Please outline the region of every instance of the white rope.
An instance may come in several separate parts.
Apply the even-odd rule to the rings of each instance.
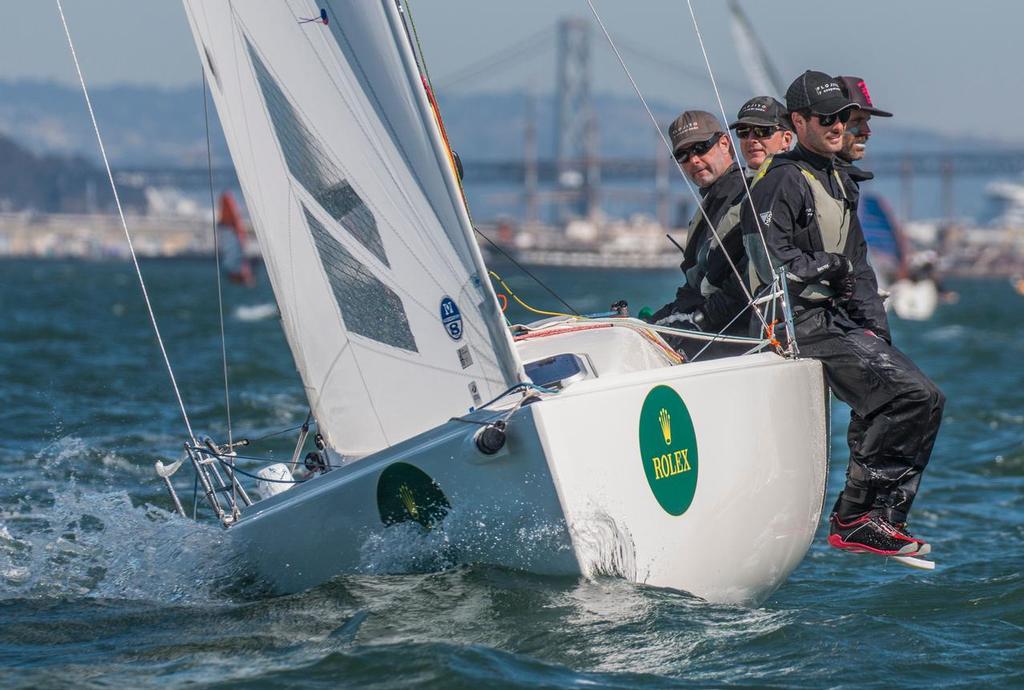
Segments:
[[[226,344],[221,269],[219,246],[219,234],[217,225],[215,195],[213,184],[212,157],[208,112],[207,95],[207,81],[205,68],[202,69],[203,85],[204,117],[208,165],[209,188],[211,203],[211,217],[213,232],[215,260],[216,264],[217,287],[223,375],[228,445],[229,450],[233,449],[233,442],[229,387],[228,366],[226,350]],[[243,255],[242,262],[246,261]]]
[[[144,299],[160,350],[162,354],[189,436],[195,445],[196,440],[161,336],[130,235],[119,196],[86,85],[63,10],[61,0],[56,0],[57,6],[83,92],[89,114],[93,125],[120,219],[128,244],[131,256],[138,278]]]
[[[710,62],[693,8],[691,0],[686,0],[696,34],[705,62],[719,108],[723,118],[723,122],[727,123],[729,119],[726,113],[724,106]],[[775,268],[771,261],[771,257],[761,223],[752,199],[751,191],[745,175],[742,176],[744,188],[753,216],[760,237],[770,266],[774,276]],[[737,163],[739,158],[739,149],[731,131],[727,129],[727,134],[733,146],[733,150],[737,153]]]
[[[674,152],[670,143],[663,132],[632,75],[604,24],[592,0],[586,0],[596,20],[625,73],[648,114],[660,138],[673,160],[687,188],[696,201],[698,209],[721,248],[724,255],[733,271],[736,275],[740,285],[748,299],[748,306],[753,306],[756,314],[766,330],[768,326],[759,308],[754,303],[754,298],[747,287],[743,276],[727,251],[717,230],[711,222],[703,206],[702,200],[674,157]]]

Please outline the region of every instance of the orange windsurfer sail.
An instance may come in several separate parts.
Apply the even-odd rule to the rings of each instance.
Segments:
[[[241,219],[241,215],[233,196],[230,192],[225,191],[221,196],[218,223],[220,260],[222,268],[231,282],[251,287],[255,282],[250,260],[247,256],[246,248],[248,239],[245,227]]]

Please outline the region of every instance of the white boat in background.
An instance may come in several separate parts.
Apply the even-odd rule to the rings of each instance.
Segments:
[[[758,603],[779,586],[803,559],[818,525],[825,489],[829,448],[827,394],[819,362],[762,351],[770,343],[746,338],[751,354],[685,363],[648,324],[634,319],[561,317],[511,329],[505,322],[474,237],[449,148],[399,5],[393,1],[267,3],[185,0],[184,5],[263,253],[285,332],[315,419],[317,447],[299,467],[309,426],[303,427],[290,465],[274,464],[257,471],[254,496],[241,483],[244,467],[234,454],[241,444],[191,439],[185,459],[156,466],[182,515],[173,472],[191,461],[211,509],[263,579],[281,593],[306,589],[341,573],[374,571],[389,544],[413,542],[451,562],[483,563],[554,574],[615,575],[635,582],[681,590],[714,602]]]
[[[1004,181],[990,182],[985,188],[986,206],[980,221],[981,225],[993,229],[1024,229],[1024,182]]]

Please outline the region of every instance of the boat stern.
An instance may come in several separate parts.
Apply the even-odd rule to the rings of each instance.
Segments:
[[[760,603],[788,577],[806,555],[820,518],[827,475],[828,447],[827,429],[828,401],[820,364],[812,360],[787,360],[770,353],[666,368],[645,376],[620,377],[605,385],[599,380],[579,383],[533,409],[583,573],[612,574],[649,585],[684,590],[711,602]]]

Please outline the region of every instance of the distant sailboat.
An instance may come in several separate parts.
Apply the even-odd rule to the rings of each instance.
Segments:
[[[869,257],[879,279],[880,288],[890,293],[886,303],[899,318],[910,320],[927,320],[932,316],[939,302],[939,292],[933,278],[926,275],[914,275],[911,270],[911,260],[909,244],[886,201],[878,194],[868,193],[861,196],[858,212],[869,251]]]
[[[871,262],[883,286],[887,286],[892,282],[906,277],[908,270],[908,250],[906,241],[887,202],[878,194],[866,193],[861,196],[858,211],[863,231],[869,250]]]
[[[244,492],[230,445],[188,444],[189,456],[210,506],[265,580],[280,592],[303,590],[342,572],[362,571],[383,540],[443,529],[445,550],[453,559],[559,574],[610,574],[723,602],[758,602],[780,585],[803,558],[819,525],[828,461],[828,399],[819,362],[763,352],[769,340],[746,339],[752,354],[684,364],[648,324],[634,319],[558,317],[512,329],[506,324],[474,236],[450,150],[427,90],[400,6],[392,0],[262,3],[186,0],[184,4],[261,247],[288,341],[315,420],[318,449],[300,462],[309,424],[304,426],[290,464],[274,464],[258,472],[258,501]],[[171,479],[176,466],[156,465],[180,508]]]
[[[250,287],[256,284],[250,259],[247,253],[248,237],[237,205],[231,192],[223,192],[220,199],[220,207],[217,224],[219,257],[221,269],[232,282]]]

